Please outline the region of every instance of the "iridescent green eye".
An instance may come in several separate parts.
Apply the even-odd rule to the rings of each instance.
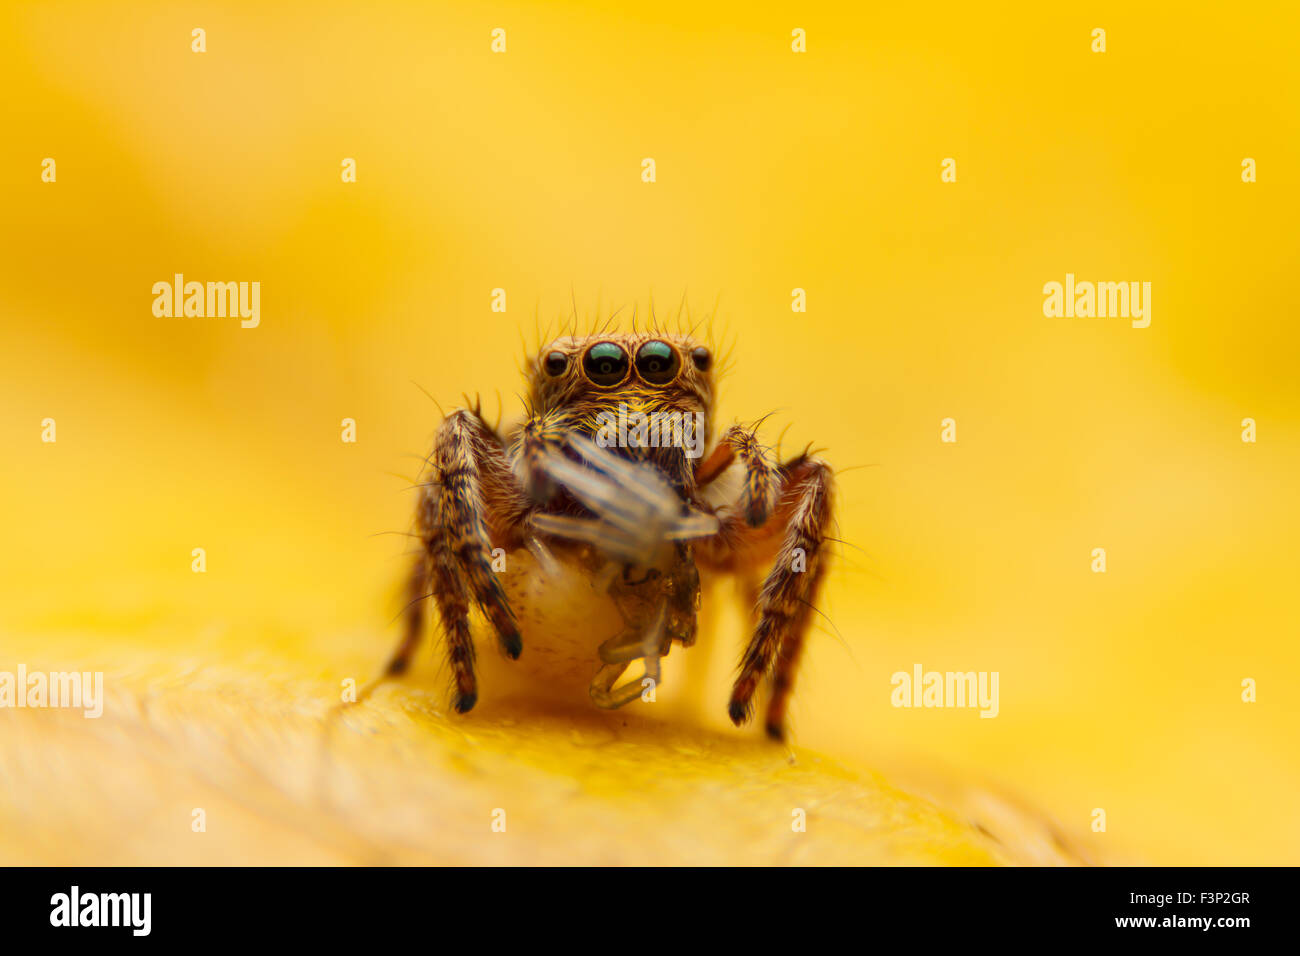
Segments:
[[[602,342],[592,346],[586,353],[583,360],[583,369],[590,381],[600,386],[611,386],[619,384],[627,377],[629,369],[629,360],[626,352],[619,345],[609,342]]]
[[[636,366],[638,374],[646,383],[659,385],[668,383],[676,376],[680,363],[676,350],[663,341],[650,341],[641,346],[636,355]]]

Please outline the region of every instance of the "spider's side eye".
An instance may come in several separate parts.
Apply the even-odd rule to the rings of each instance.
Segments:
[[[568,366],[568,358],[563,352],[557,351],[551,351],[545,358],[543,365],[547,374],[553,377],[559,376],[564,373]]]
[[[583,367],[587,377],[595,384],[603,386],[611,386],[619,384],[626,378],[629,370],[629,360],[627,354],[618,344],[608,342],[594,344],[586,353],[583,362]]]
[[[677,351],[669,345],[661,341],[650,341],[641,346],[636,355],[636,366],[639,376],[649,384],[661,385],[672,381],[678,371],[680,364]]]
[[[712,358],[710,351],[706,348],[702,346],[695,348],[691,354],[692,359],[697,369],[701,371],[707,372],[711,366]]]

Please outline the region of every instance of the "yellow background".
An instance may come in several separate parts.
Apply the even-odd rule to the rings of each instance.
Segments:
[[[519,340],[542,322],[621,305],[674,313],[682,296],[736,347],[719,408],[722,422],[765,415],[791,448],[814,440],[839,469],[841,554],[802,676],[793,718],[799,744],[860,763],[991,781],[1042,807],[1097,853],[1162,863],[1300,863],[1296,600],[1300,385],[1295,278],[1300,123],[1295,4],[859,5],[313,4],[5,4],[0,20],[3,101],[0,398],[0,666],[69,663],[73,638],[199,666],[216,657],[336,680],[388,653],[405,540],[374,533],[408,528],[413,477],[438,419],[420,384],[448,408],[475,391],[517,412]],[[198,281],[261,281],[262,326],[244,331],[234,319],[155,319],[150,286],[179,272]],[[1001,714],[891,708],[889,676],[912,668],[999,671]],[[1069,271],[1081,279],[1152,282],[1153,323],[1043,317],[1041,286]],[[743,638],[733,617],[697,649],[700,720],[724,728],[726,683]],[[444,674],[426,648],[417,680],[442,694]],[[508,53],[490,53],[491,28],[507,29]],[[357,419],[358,444],[339,441],[342,418]],[[190,572],[193,547],[207,549],[208,574]],[[807,30],[808,53],[790,52],[791,28]],[[340,182],[342,158],[357,159],[358,183]],[[792,288],[807,289],[808,313],[790,312]],[[58,443],[40,442],[42,418],[57,419]],[[1107,550],[1107,574],[1090,573],[1092,548]],[[942,158],[956,158],[958,182],[940,183]],[[494,287],[508,290],[508,312],[488,310]],[[57,184],[40,182],[42,158],[56,158]],[[939,442],[943,418],[957,420],[957,444]],[[1258,443],[1240,441],[1242,418],[1258,421]],[[191,53],[191,28],[207,30],[207,53]],[[1239,700],[1244,677],[1258,681],[1258,703]],[[1240,181],[1245,156],[1258,160],[1258,183]],[[1107,29],[1107,52],[1090,52],[1092,28]],[[642,158],[656,159],[658,182],[640,182]],[[1096,807],[1107,810],[1107,833],[1088,831]]]

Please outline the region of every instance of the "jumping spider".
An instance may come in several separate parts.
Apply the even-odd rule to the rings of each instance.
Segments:
[[[492,555],[528,550],[542,567],[554,566],[555,554],[585,564],[616,605],[625,627],[598,647],[601,663],[589,687],[598,706],[617,707],[641,695],[641,680],[613,686],[632,661],[642,659],[652,680],[672,643],[694,644],[700,591],[699,569],[739,576],[755,624],[734,682],[727,712],[737,726],[749,720],[760,679],[772,681],[765,726],[771,738],[784,739],[786,709],[815,601],[829,562],[824,546],[832,512],[832,472],[824,462],[805,453],[783,462],[773,461],[751,427],[732,426],[710,445],[714,387],[711,351],[687,335],[641,332],[557,338],[528,363],[527,419],[505,432],[489,426],[476,409],[459,408],[442,421],[420,485],[416,521],[421,547],[411,575],[404,635],[386,673],[405,672],[422,631],[425,598],[433,596],[443,626],[454,685],[454,708],[463,714],[477,703],[478,688],[469,618],[471,603],[482,609],[507,657],[518,659],[529,639],[494,568]],[[601,426],[620,410],[702,423],[704,435],[694,450],[682,442],[603,447]]]

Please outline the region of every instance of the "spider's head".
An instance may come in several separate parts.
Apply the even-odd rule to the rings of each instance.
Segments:
[[[656,332],[634,332],[559,338],[543,347],[529,369],[530,398],[535,414],[571,409],[576,417],[588,421],[603,411],[615,412],[623,404],[632,411],[701,413],[710,421],[714,397],[713,356],[709,348],[685,335]]]

